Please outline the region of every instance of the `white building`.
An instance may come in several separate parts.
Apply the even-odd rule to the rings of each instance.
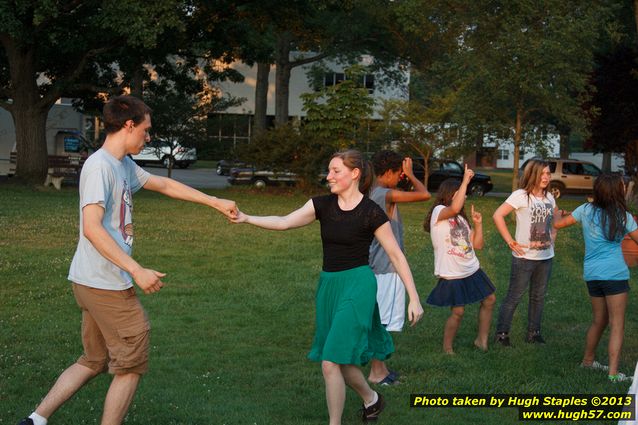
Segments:
[[[513,168],[514,144],[512,140],[500,140],[496,141],[485,138],[484,147],[495,149],[496,161],[496,168],[502,168],[509,169]],[[558,135],[549,134],[544,142],[544,146],[547,151],[545,155],[539,151],[525,149],[522,153],[519,160],[519,166],[525,161],[530,158],[537,157],[560,157],[560,140]],[[595,154],[591,152],[571,152],[568,158],[591,162],[602,169],[603,157],[602,153]],[[624,164],[624,159],[622,154],[612,154],[611,171],[622,171]]]
[[[229,108],[221,113],[211,116],[212,123],[211,127],[214,134],[209,134],[215,142],[230,144],[234,146],[237,142],[250,140],[252,132],[252,118],[254,114],[257,66],[250,66],[241,62],[234,62],[228,66],[240,72],[244,77],[244,81],[240,83],[225,81],[216,84],[223,94],[227,94],[237,98],[246,99],[241,105]],[[382,84],[383,75],[369,74],[364,77],[363,84],[368,90],[375,102],[375,108],[372,119],[381,119],[379,112],[384,100],[394,99],[399,100],[409,100],[409,87],[410,73],[407,69],[402,70],[403,80],[398,84],[391,86]],[[292,120],[302,118],[306,115],[303,109],[302,94],[314,92],[308,77],[314,64],[306,64],[292,69],[289,85],[289,115]],[[323,80],[324,86],[332,86],[345,79],[345,69],[348,65],[336,62],[322,61],[322,67],[331,70],[325,73]],[[272,65],[269,75],[269,85],[267,97],[267,114],[269,121],[274,120],[275,110],[275,88],[276,66]],[[363,56],[361,63],[365,66],[371,62],[373,58]],[[291,60],[301,53],[291,53]]]
[[[254,114],[257,66],[249,66],[241,62],[235,62],[229,66],[245,76],[244,82],[236,83],[225,81],[218,84],[222,92],[247,99],[242,105],[230,108],[225,112],[233,114]],[[383,100],[394,99],[408,100],[409,96],[408,88],[409,80],[409,73],[406,69],[403,73],[404,81],[397,87],[390,87],[381,85],[379,76],[371,74],[365,76],[364,85],[369,91],[375,101],[376,109],[372,119],[380,118],[378,112]],[[309,73],[313,65],[307,64],[292,69],[290,80],[289,115],[293,117],[301,117],[305,116],[301,94],[312,93],[313,89],[309,82]],[[324,65],[332,71],[327,73],[324,77],[324,85],[329,87],[345,79],[344,70],[347,66],[336,62],[329,62]],[[273,65],[269,74],[269,81],[267,115],[275,115],[275,65]],[[372,58],[364,57],[362,61],[364,65],[370,62]]]

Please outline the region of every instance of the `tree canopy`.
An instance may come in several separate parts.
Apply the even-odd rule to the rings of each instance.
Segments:
[[[15,124],[18,156],[16,174],[29,181],[42,182],[46,173],[47,155],[45,133],[46,120],[49,109],[60,97],[69,96],[83,90],[100,91],[102,79],[114,70],[97,65],[103,59],[112,55],[123,58],[127,57],[126,48],[149,49],[157,45],[158,37],[166,31],[178,31],[182,28],[181,17],[185,11],[180,9],[181,3],[173,0],[161,0],[151,3],[132,1],[30,1],[26,0],[12,1],[2,0],[0,4],[0,42],[3,48],[0,52],[0,106],[10,112]],[[125,83],[120,77],[118,84]]]
[[[452,26],[455,30],[462,29],[457,35],[457,48],[435,66],[436,70],[447,77],[456,100],[454,120],[471,127],[474,122],[484,132],[498,134],[514,140],[514,171],[518,168],[519,152],[522,146],[530,141],[540,128],[548,126],[548,117],[574,128],[585,129],[585,120],[581,105],[587,94],[589,75],[593,67],[593,50],[602,32],[602,26],[610,13],[604,2],[590,2],[586,5],[576,0],[547,0],[487,1],[479,0],[469,4],[457,18],[464,24]],[[516,170],[513,175],[513,187],[516,187],[517,175]]]

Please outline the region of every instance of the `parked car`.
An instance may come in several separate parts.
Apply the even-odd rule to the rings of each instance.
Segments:
[[[295,173],[284,171],[277,172],[265,169],[256,170],[252,167],[238,167],[231,169],[227,181],[232,185],[251,185],[258,188],[262,188],[267,186],[286,185],[292,186],[296,184],[300,179]]]
[[[184,147],[175,141],[171,142],[160,140],[153,140],[145,145],[144,149],[139,154],[130,156],[138,165],[143,166],[147,164],[160,164],[167,168],[172,164],[181,168],[186,168],[197,161],[196,149],[192,148]]]
[[[443,181],[450,178],[461,180],[464,173],[464,167],[455,161],[446,159],[431,159],[429,166],[429,174],[427,187],[429,191],[435,192]],[[468,195],[477,196],[482,196],[493,189],[493,184],[489,175],[476,172],[470,183],[468,189]],[[423,158],[413,158],[413,168],[415,177],[422,181],[425,173],[424,163]],[[406,178],[398,186],[404,189],[409,189],[410,183]]]
[[[549,158],[544,160],[549,163],[551,178],[548,191],[557,199],[566,193],[580,193],[589,194],[593,193],[593,185],[596,178],[601,174],[601,170],[595,165],[590,162],[568,159]],[[531,159],[527,159],[519,169],[519,177],[521,176],[524,169],[527,164]]]
[[[246,168],[247,164],[244,162],[236,160],[225,160],[223,159],[217,162],[216,171],[217,175],[224,176],[224,175],[229,176],[232,168]]]
[[[301,179],[297,174],[289,171],[274,171],[262,168],[257,170],[250,166],[231,168],[227,181],[233,185],[251,185],[255,187],[262,188],[266,186],[275,186],[280,185],[293,186],[298,183]],[[327,172],[321,172],[317,177],[317,182],[321,185],[327,185]]]

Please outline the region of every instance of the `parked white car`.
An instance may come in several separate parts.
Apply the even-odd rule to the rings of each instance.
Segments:
[[[131,157],[138,165],[143,166],[147,164],[160,164],[167,168],[172,164],[181,168],[186,168],[197,161],[196,149],[184,147],[175,142],[169,142],[161,140],[153,140],[147,144],[140,153]]]

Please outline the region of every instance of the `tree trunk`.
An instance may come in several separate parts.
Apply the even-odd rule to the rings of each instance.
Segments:
[[[257,77],[255,91],[254,124],[254,135],[257,135],[265,130],[267,126],[267,99],[269,87],[269,82],[270,64],[259,62],[257,65]]]
[[[17,153],[16,166],[16,176],[20,179],[31,184],[43,184],[47,174],[47,158],[46,123],[48,115],[48,110],[41,110],[31,105],[16,102],[15,107],[11,112],[15,127],[16,135],[16,149]]]
[[[612,154],[611,152],[603,152],[602,167],[602,171],[607,173],[611,172]]]
[[[513,165],[512,192],[518,188],[518,173],[520,158],[520,149],[522,134],[522,108],[519,106],[516,111],[516,118],[515,127],[514,142]]]
[[[628,143],[625,148],[625,172],[629,175],[636,179],[638,176],[638,140],[635,140]]]
[[[423,154],[424,162],[424,172],[423,183],[426,188],[428,187],[430,170],[429,171],[429,166],[430,152],[428,151],[428,152]]]
[[[423,162],[424,174],[422,182],[427,189],[429,180],[429,160],[432,152],[431,149],[423,148],[417,143],[408,143],[423,159],[424,163]]]
[[[638,140],[634,140],[627,143],[625,150],[625,172],[631,177],[634,184],[632,187],[632,191],[626,195],[627,201],[630,203],[635,205],[636,201],[636,184],[638,184],[638,175],[637,171],[638,167]]]
[[[290,62],[291,38],[289,33],[283,33],[278,36],[276,54],[276,77],[275,100],[275,126],[285,125],[288,121],[289,115],[289,84],[292,66]]]
[[[41,98],[37,82],[37,74],[35,70],[35,50],[31,47],[20,47],[17,43],[5,44],[5,49],[8,59],[12,84],[12,93],[13,103],[9,109],[15,126],[17,155],[16,162],[16,176],[26,182],[33,184],[43,184],[47,173],[47,155],[46,124],[48,112],[52,105],[46,102]]]
[[[569,132],[566,132],[562,131],[559,136],[560,137],[559,146],[560,154],[559,154],[561,159],[568,159],[570,153],[569,144],[569,136],[570,138]]]
[[[484,148],[483,143],[484,145],[484,134],[482,130],[477,134],[476,139],[476,149],[467,161],[469,167],[473,168],[478,167],[484,167],[484,159],[485,155]]]
[[[143,97],[143,86],[145,71],[141,63],[135,70],[131,80],[130,94],[140,99],[144,98]]]

